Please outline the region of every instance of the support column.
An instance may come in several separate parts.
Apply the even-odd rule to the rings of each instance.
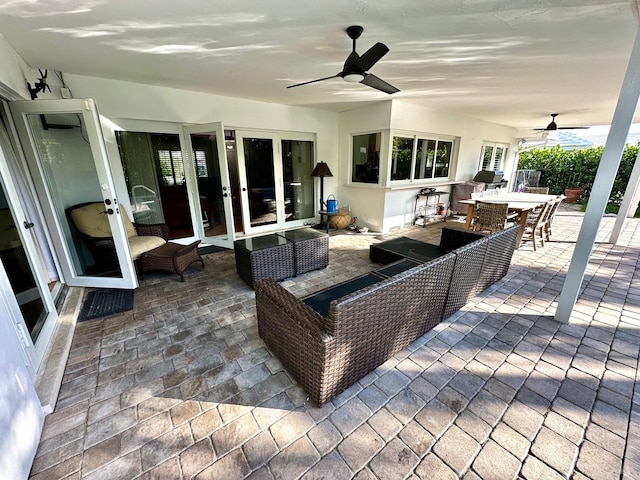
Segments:
[[[617,173],[627,137],[637,106],[640,93],[640,29],[636,35],[631,55],[608,136],[590,196],[586,212],[559,300],[555,316],[556,321],[568,322],[579,293],[586,269],[595,241],[596,235],[604,214],[610,193]]]
[[[634,163],[634,166],[620,206],[612,232],[608,241],[611,243],[617,244],[626,218],[631,217],[635,214],[635,209],[640,201],[640,191],[638,187],[640,187],[640,149]]]

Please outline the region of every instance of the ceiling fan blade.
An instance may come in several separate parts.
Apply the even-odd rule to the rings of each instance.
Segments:
[[[363,71],[367,71],[381,59],[389,50],[387,46],[382,43],[378,42],[363,54],[359,58],[354,64]]]
[[[361,83],[389,94],[391,94],[401,91],[373,74],[365,73],[364,79],[359,83]]]
[[[559,127],[557,128],[561,130],[578,129],[588,129],[591,127],[585,126],[576,126],[572,127]]]
[[[296,84],[287,86],[286,88],[292,88],[301,86],[326,80],[338,77],[340,77],[342,72],[338,73],[338,74],[322,78],[309,81]]]

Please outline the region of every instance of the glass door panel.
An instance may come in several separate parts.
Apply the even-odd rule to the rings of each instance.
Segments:
[[[10,104],[43,210],[66,283],[75,286],[123,288],[136,288],[137,280],[117,199],[95,105],[91,100],[45,100],[36,102],[14,102]],[[70,215],[71,208],[84,203],[94,203],[103,205],[107,221],[106,227],[111,235],[104,240],[107,244],[106,253],[97,257],[89,250],[96,238],[81,233]]]
[[[253,228],[272,225],[278,223],[277,195],[275,177],[274,138],[265,135],[255,136],[246,133],[242,137],[238,132],[238,139],[242,148],[237,152],[244,172],[246,206],[245,210],[245,230],[249,232]]]
[[[115,134],[123,167],[132,210],[136,222],[144,224],[165,223],[169,228],[169,239],[195,238],[188,193],[183,155],[178,134],[128,131],[116,131]]]
[[[36,240],[34,224],[38,219],[28,217],[20,202],[28,202],[29,195],[24,181],[17,177],[20,173],[17,159],[4,126],[0,122],[0,259],[8,284],[6,300],[7,307],[12,310],[10,318],[15,322],[17,334],[22,337],[21,341],[31,374],[35,376],[48,345],[57,320],[57,314],[50,288],[56,286],[54,281],[50,282],[40,262],[43,256]],[[12,293],[16,300],[10,297]]]
[[[233,247],[234,231],[233,220],[234,216],[232,203],[233,195],[227,164],[226,146],[224,129],[220,122],[206,125],[197,125],[184,127],[185,137],[185,156],[189,156],[192,167],[190,172],[192,177],[190,183],[194,185],[194,195],[198,200],[194,202],[195,209],[203,220],[198,226],[199,236],[205,243],[217,245],[229,248]]]
[[[289,140],[281,140],[282,151],[284,195],[285,221],[289,222],[311,218],[315,216],[314,186],[311,174],[315,165],[314,156],[314,145],[313,141]]]

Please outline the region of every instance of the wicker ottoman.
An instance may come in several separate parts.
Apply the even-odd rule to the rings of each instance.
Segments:
[[[197,261],[201,262],[204,269],[204,262],[198,251],[197,247],[201,241],[199,240],[185,246],[185,245],[169,242],[154,249],[142,254],[140,259],[142,274],[148,271],[160,270],[180,274],[181,282],[185,282],[183,273],[188,266]]]
[[[295,274],[298,275],[311,271],[327,267],[328,263],[329,245],[329,235],[320,231],[308,228],[278,232],[278,235],[283,237],[293,244],[295,263]]]
[[[254,282],[265,279],[281,280],[295,276],[293,244],[285,238],[275,234],[266,235],[238,240],[234,241],[234,249],[237,272],[244,281],[252,287]]]

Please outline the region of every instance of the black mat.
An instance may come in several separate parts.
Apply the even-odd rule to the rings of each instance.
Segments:
[[[133,309],[134,297],[134,290],[107,289],[97,290],[92,291],[87,294],[79,316],[78,321],[83,321],[112,315],[128,311]]]

